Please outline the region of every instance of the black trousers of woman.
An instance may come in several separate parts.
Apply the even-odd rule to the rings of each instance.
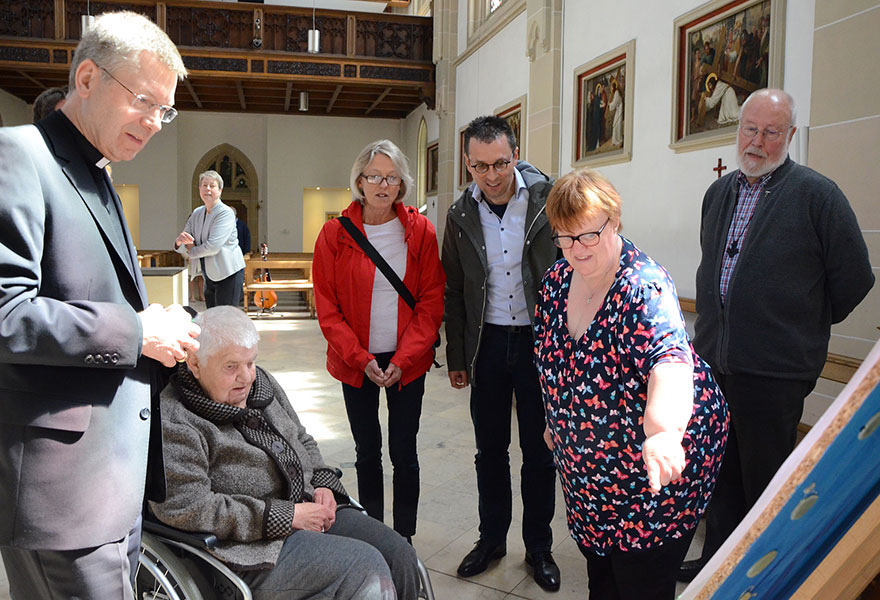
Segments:
[[[207,308],[225,305],[237,306],[241,305],[242,301],[244,274],[244,268],[226,278],[216,282],[212,280],[205,275],[205,284],[204,295]]]
[[[388,408],[388,433],[389,453],[393,467],[393,529],[405,537],[415,535],[419,492],[419,468],[416,443],[425,382],[425,374],[401,388],[398,383],[385,390]],[[382,433],[379,418],[379,387],[365,376],[364,383],[359,387],[343,384],[343,394],[350,427],[355,443],[358,486],[358,499],[370,516],[382,521],[384,516],[384,486],[382,460]],[[383,370],[387,368],[394,352],[376,354],[377,365]]]
[[[645,550],[635,550],[626,552],[616,549],[606,556],[600,556],[582,548],[580,550],[587,560],[589,600],[673,600],[676,596],[676,581],[675,577],[692,541],[696,526],[681,538],[668,540],[660,546]]]

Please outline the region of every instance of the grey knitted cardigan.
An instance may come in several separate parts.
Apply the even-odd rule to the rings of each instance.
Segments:
[[[214,533],[220,541],[212,553],[232,568],[242,570],[271,568],[276,562],[285,538],[293,532],[291,528],[296,502],[313,500],[315,487],[330,487],[340,504],[349,500],[333,469],[325,465],[314,439],[305,431],[283,390],[273,377],[258,367],[257,376],[245,409],[236,409],[209,401],[193,404],[180,390],[180,371],[161,395],[161,410],[168,498],[162,503],[150,502],[150,508],[159,520],[181,530]],[[265,449],[249,441],[242,431],[264,433]],[[276,438],[279,434],[287,444]],[[194,382],[187,371],[184,375]]]

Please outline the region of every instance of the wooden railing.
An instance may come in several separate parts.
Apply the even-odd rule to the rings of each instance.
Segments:
[[[185,0],[131,0],[120,2],[73,0],[30,0],[26,2],[8,2],[0,13],[0,36],[72,41],[81,37],[81,16],[88,13],[95,15],[108,11],[129,10],[146,16],[163,28],[177,45],[183,47],[240,50],[255,50],[266,52],[307,53],[308,30],[312,28],[312,10],[307,8]],[[367,59],[384,59],[396,62],[430,63],[432,59],[433,35],[431,18],[400,15],[366,13],[350,14],[339,11],[316,10],[315,24],[321,33],[321,54]]]

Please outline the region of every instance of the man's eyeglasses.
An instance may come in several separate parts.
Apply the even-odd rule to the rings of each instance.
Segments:
[[[766,141],[776,141],[782,135],[792,129],[790,125],[785,131],[779,131],[771,129],[764,129],[762,130],[754,126],[746,126],[740,125],[740,130],[743,135],[749,138],[755,138],[759,132],[763,134],[763,139]]]
[[[479,174],[486,174],[491,166],[498,173],[505,171],[508,166],[512,161],[512,156],[510,160],[499,160],[492,164],[488,164],[480,162],[473,164],[469,164],[470,167]]]
[[[553,235],[552,239],[555,245],[562,249],[568,249],[572,247],[577,240],[581,245],[588,248],[595,246],[599,243],[601,233],[610,221],[610,217],[598,231],[588,232],[582,233],[576,236],[558,235]]]
[[[99,65],[99,68],[115,81],[134,97],[130,105],[140,112],[147,114],[152,112],[158,108],[159,112],[159,116],[162,123],[171,123],[179,112],[173,107],[156,103],[146,96],[142,94],[138,94],[134,92],[119,80],[105,68]]]
[[[380,185],[384,181],[390,186],[395,186],[400,185],[401,179],[399,176],[395,175],[382,176],[377,174],[367,175],[362,173],[361,176],[369,183],[375,185]]]

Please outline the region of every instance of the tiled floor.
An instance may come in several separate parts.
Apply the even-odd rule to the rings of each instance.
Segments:
[[[418,528],[413,544],[428,568],[438,600],[559,599],[588,598],[586,564],[567,532],[561,492],[557,489],[557,510],[552,525],[555,539],[554,554],[562,572],[562,587],[558,593],[546,593],[534,583],[523,560],[524,548],[520,537],[522,508],[518,497],[520,453],[514,436],[511,452],[512,475],[514,482],[514,519],[508,538],[508,554],[485,573],[468,579],[457,578],[455,570],[478,536],[476,481],[473,464],[474,442],[468,407],[469,391],[454,390],[449,386],[445,368],[428,372],[419,439],[419,450],[422,482]],[[340,384],[328,375],[324,365],[326,345],[315,320],[301,318],[289,319],[266,318],[255,322],[261,335],[259,364],[274,374],[289,395],[291,401],[308,430],[317,440],[326,461],[344,468],[343,484],[355,494],[354,450],[341,396]],[[5,571],[0,568],[0,600],[9,599]],[[391,468],[386,456],[386,506],[390,503]],[[442,353],[437,359],[444,364]]]

